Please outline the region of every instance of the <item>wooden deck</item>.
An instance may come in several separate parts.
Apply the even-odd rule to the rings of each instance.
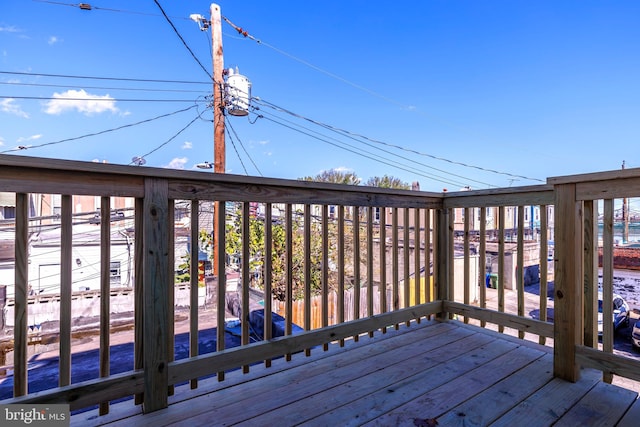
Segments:
[[[249,426],[330,425],[427,426],[518,426],[576,426],[637,425],[640,418],[640,401],[636,392],[601,382],[600,371],[583,371],[579,382],[572,383],[552,378],[553,349],[456,321],[444,322],[425,322],[401,325],[399,329],[389,328],[386,334],[378,332],[371,338],[363,335],[358,341],[348,340],[343,347],[332,344],[327,352],[314,348],[308,358],[304,353],[294,354],[290,362],[277,358],[268,369],[261,364],[251,367],[251,373],[230,372],[222,383],[214,379],[201,380],[199,389],[191,390],[186,386],[178,386],[168,408],[142,415],[140,407],[134,407],[131,401],[112,405],[110,414],[99,417],[96,410],[72,416],[71,425],[184,426],[208,426],[245,425]]]

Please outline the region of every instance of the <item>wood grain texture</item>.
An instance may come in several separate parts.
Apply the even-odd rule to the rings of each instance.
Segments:
[[[168,213],[168,189],[167,182],[162,180],[146,179],[145,184],[144,213],[145,217],[144,234],[145,261],[144,266],[144,295],[145,307],[153,307],[153,309],[144,311],[144,379],[144,399],[143,408],[145,412],[150,412],[167,407],[168,373],[169,356],[167,347],[169,326],[168,287],[172,278],[168,277],[169,239],[168,234],[170,227]],[[190,376],[186,381],[194,377]]]

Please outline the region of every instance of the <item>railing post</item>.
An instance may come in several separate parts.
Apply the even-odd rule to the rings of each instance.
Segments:
[[[170,227],[168,209],[168,181],[150,178],[145,179],[144,216],[144,313],[144,398],[143,409],[145,413],[168,407],[168,364],[169,358],[167,344],[169,337],[168,315],[169,287],[170,282],[168,261],[170,248],[168,248]]]
[[[554,376],[570,381],[575,382],[579,379],[579,367],[576,361],[576,345],[581,345],[583,338],[582,296],[583,284],[583,214],[582,203],[576,200],[576,184],[560,184],[555,186],[555,250],[554,254],[555,268],[554,319]]]
[[[451,265],[453,261],[450,257],[449,240],[449,230],[450,222],[449,209],[443,208],[437,210],[436,223],[436,239],[435,246],[436,252],[434,262],[434,273],[436,281],[435,285],[436,291],[436,299],[446,301],[450,299],[448,282],[450,275]],[[441,313],[436,317],[442,320],[448,318],[447,313]]]

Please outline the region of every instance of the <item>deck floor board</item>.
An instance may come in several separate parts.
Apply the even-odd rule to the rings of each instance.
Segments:
[[[275,359],[271,368],[255,364],[247,375],[237,371],[229,372],[223,382],[210,378],[199,381],[199,388],[191,391],[187,385],[178,386],[168,408],[145,415],[130,402],[114,404],[110,415],[100,417],[90,412],[72,416],[71,425],[183,426],[272,425],[286,426],[295,425],[323,426],[330,425],[413,426],[435,421],[442,426],[504,426],[591,425],[596,419],[599,425],[614,425],[626,415],[626,422],[638,421],[634,415],[640,411],[636,392],[601,382],[601,373],[593,370],[583,371],[579,382],[573,383],[553,378],[552,350],[547,347],[455,321],[442,323],[424,321],[398,330],[390,328],[386,334],[376,332],[372,338],[363,335],[357,342],[348,340],[343,347],[333,343],[326,352],[317,347],[308,358],[302,353],[294,354],[291,362]]]

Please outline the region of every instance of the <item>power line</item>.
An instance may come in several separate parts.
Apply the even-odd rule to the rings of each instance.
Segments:
[[[148,16],[160,17],[161,15],[149,13],[118,9],[106,8],[91,5],[87,3],[74,4],[58,2],[49,0],[32,0],[36,2],[46,3],[65,6],[76,7],[88,11],[95,10],[124,13]],[[179,17],[171,17],[174,19],[178,19],[189,20],[189,18]]]
[[[39,148],[71,141],[79,140],[85,138],[99,135],[112,132],[126,128],[135,126],[153,121],[187,111],[197,106],[195,105],[190,106],[190,107],[144,120],[97,132],[75,137],[68,138],[54,142],[50,142],[29,147],[21,146],[17,148],[3,151],[0,154],[4,154],[12,152],[21,151],[26,149]]]
[[[260,176],[264,176],[260,170],[246,149],[244,145],[240,139],[237,133],[233,127],[230,122],[226,122],[226,124],[231,130],[235,136],[246,155],[257,171]],[[227,133],[230,139],[233,141],[233,139],[231,135],[227,129]],[[235,144],[234,147],[235,149]]]
[[[21,72],[17,72],[2,70],[0,70],[0,74],[19,75],[62,78],[85,79],[99,80],[122,81],[156,83],[165,83],[188,84],[206,84],[210,86],[211,82],[188,81],[182,80],[174,80],[152,79],[133,78],[115,77],[95,76],[73,75],[42,73]]]
[[[193,102],[193,100],[177,99],[139,99],[103,97],[104,98],[80,98],[58,97],[49,97],[27,96],[0,95],[0,98],[7,99],[43,100],[68,101],[100,101],[115,102],[113,101],[122,102],[180,102],[184,103],[189,102]]]
[[[445,178],[435,176],[431,176],[422,172],[415,170],[411,170],[408,166],[400,165],[396,162],[392,162],[379,156],[363,154],[363,150],[357,150],[352,147],[345,147],[329,141],[325,139],[315,136],[310,133],[300,130],[271,118],[263,117],[265,119],[310,137],[326,143],[365,158],[376,161],[383,164],[428,178],[445,183],[453,185],[465,185],[462,183],[456,183],[450,180],[446,180]]]
[[[321,73],[347,84],[359,90],[406,109],[412,109],[412,107],[367,88],[357,84],[308,62],[273,46],[261,40],[256,38],[240,27],[234,24],[227,17],[222,17],[225,21],[241,35],[254,41],[259,44],[267,47],[281,54]]]
[[[214,77],[211,74],[202,64],[188,45],[177,29],[160,4],[158,0],[153,0],[158,7],[167,21],[170,25],[177,36],[178,36],[182,43],[189,52],[193,58],[207,75],[208,75],[211,80],[214,81]]]
[[[166,92],[189,93],[200,93],[203,91],[197,90],[171,89],[136,88],[114,87],[94,86],[90,86],[82,85],[83,90],[84,89],[117,90],[129,91],[152,92]],[[69,85],[49,84],[32,83],[14,82],[0,82],[0,84],[5,85],[41,87],[69,88]]]
[[[245,166],[243,161],[238,151],[234,141],[228,129],[229,128],[225,128],[227,134],[238,159],[240,162],[245,173],[245,175],[249,175],[248,171]]]
[[[370,138],[363,135],[351,132],[344,129],[337,128],[332,126],[300,115],[258,98],[251,98],[264,105],[283,112],[333,131],[355,137],[361,138],[371,142],[414,154],[465,167],[502,175],[529,180],[543,182],[545,182],[537,178],[533,178],[499,171],[452,160],[406,148],[398,145],[388,143]],[[467,179],[469,178],[458,175],[452,174],[448,172],[438,169],[439,171],[448,173],[452,175]],[[479,181],[472,180],[472,181],[479,182]]]
[[[154,149],[147,153],[138,157],[144,158],[159,150],[160,149],[165,146],[174,139],[178,136],[195,122],[201,117],[197,114],[196,117],[191,120],[188,124],[181,129],[179,131],[166,141]],[[128,165],[132,165],[135,163],[133,162],[132,162]]]
[[[294,117],[302,119],[343,136],[345,136],[357,142],[362,144],[407,161],[414,163],[416,163],[429,168],[455,177],[461,178],[465,180],[465,185],[469,182],[473,182],[490,187],[494,185],[467,177],[449,172],[424,163],[418,162],[414,159],[410,159],[379,147],[365,141],[371,141],[369,138],[336,128],[332,126],[313,120],[289,111],[276,106],[270,103],[265,104],[265,106],[294,116]],[[357,139],[358,137],[364,139],[364,141]]]

